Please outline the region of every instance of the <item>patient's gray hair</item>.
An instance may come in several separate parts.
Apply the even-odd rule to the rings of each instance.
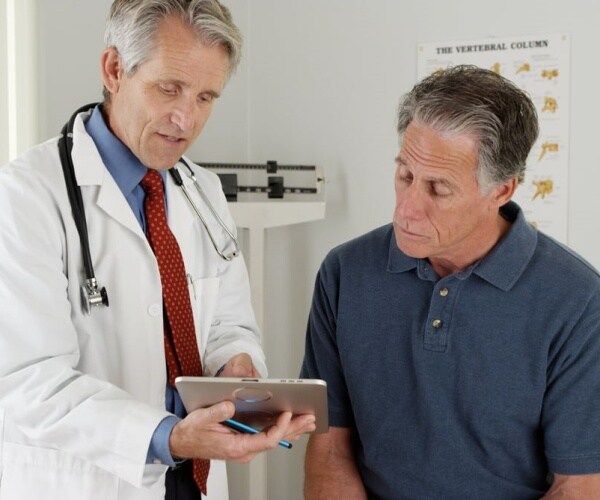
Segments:
[[[537,114],[533,103],[527,94],[505,78],[491,71],[470,65],[461,65],[437,72],[418,83],[400,102],[398,114],[398,132],[401,140],[406,129],[411,122],[431,127],[445,135],[464,134],[475,138],[478,142],[478,161],[477,177],[481,192],[486,193],[494,186],[515,178],[521,183],[524,178],[527,157],[539,133]]]

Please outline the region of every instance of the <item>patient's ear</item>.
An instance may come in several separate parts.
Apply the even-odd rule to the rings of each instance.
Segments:
[[[518,182],[516,178],[513,178],[493,188],[494,193],[493,195],[493,199],[498,208],[504,205],[509,202],[512,198],[515,192],[518,185]]]

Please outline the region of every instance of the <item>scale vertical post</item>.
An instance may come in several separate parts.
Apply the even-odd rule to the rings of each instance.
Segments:
[[[247,262],[250,281],[251,299],[257,323],[261,332],[264,332],[264,285],[265,277],[264,273],[265,235],[265,228],[261,226],[255,226],[247,229],[248,235],[248,246],[249,254]]]
[[[264,279],[265,228],[261,226],[252,226],[247,229],[248,235],[248,247],[249,253],[247,262],[250,281],[251,299],[256,319],[259,329],[264,337]],[[266,454],[257,455],[248,467],[249,477],[248,485],[249,483],[248,500],[267,500],[267,463]],[[264,338],[262,340],[264,346]]]
[[[262,341],[266,344],[264,319],[265,315],[264,301],[265,297],[265,248],[266,232],[268,228],[279,227],[323,218],[325,213],[325,201],[318,202],[233,202],[228,204],[237,228],[246,230],[248,235],[247,250],[244,254],[245,261],[248,269],[252,303],[257,323],[263,336]],[[228,468],[230,483],[230,498],[253,500],[267,500],[267,458],[265,453],[257,455],[248,465],[229,463]]]

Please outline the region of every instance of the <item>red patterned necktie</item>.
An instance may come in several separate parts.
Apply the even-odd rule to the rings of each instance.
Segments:
[[[177,376],[202,376],[202,367],[196,339],[193,316],[183,260],[179,246],[175,237],[168,227],[165,208],[163,184],[162,178],[158,171],[150,169],[140,183],[146,194],[144,205],[149,242],[154,252],[158,264],[162,287],[165,314],[164,331],[165,352],[169,384],[174,385],[174,381]],[[210,464],[209,460],[194,459],[193,464],[193,474],[195,482],[202,493],[206,495],[206,485]]]

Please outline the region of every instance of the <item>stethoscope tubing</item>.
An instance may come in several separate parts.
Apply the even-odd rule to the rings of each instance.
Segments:
[[[213,246],[216,251],[224,260],[229,261],[236,257],[240,254],[237,240],[235,236],[222,219],[217,212],[197,180],[191,167],[187,161],[182,157],[179,161],[184,164],[187,169],[188,175],[193,182],[196,189],[205,204],[208,208],[212,215],[231,240],[234,246],[234,250],[226,254],[219,247],[205,219],[194,202],[189,192],[184,184],[180,174],[176,166],[172,167],[169,171],[174,181],[181,189],[190,206],[197,216],[205,228]]]
[[[74,221],[78,232],[81,248],[85,277],[85,284],[81,286],[81,293],[83,309],[89,314],[93,306],[102,305],[109,306],[108,295],[105,287],[99,287],[95,275],[91,254],[84,206],[82,198],[81,189],[77,184],[72,157],[74,123],[78,114],[88,111],[98,105],[98,103],[92,103],[84,106],[75,111],[63,128],[58,141],[58,149],[68,196]],[[234,250],[226,254],[219,247],[205,219],[194,202],[182,179],[176,166],[172,167],[169,171],[174,181],[181,189],[185,197],[205,228],[213,246],[221,258],[229,262],[240,254],[238,243],[233,233],[227,226],[212,205],[197,180],[191,167],[183,157],[179,160],[186,166],[188,173],[204,203],[231,240],[234,246]]]
[[[58,143],[59,154],[62,166],[65,182],[75,224],[77,228],[82,249],[82,254],[86,279],[93,279],[95,275],[91,258],[85,213],[81,192],[76,180],[71,152],[73,147],[73,129],[75,120],[78,114],[90,110],[98,104],[92,103],[79,108],[70,118],[61,131],[61,136]]]

